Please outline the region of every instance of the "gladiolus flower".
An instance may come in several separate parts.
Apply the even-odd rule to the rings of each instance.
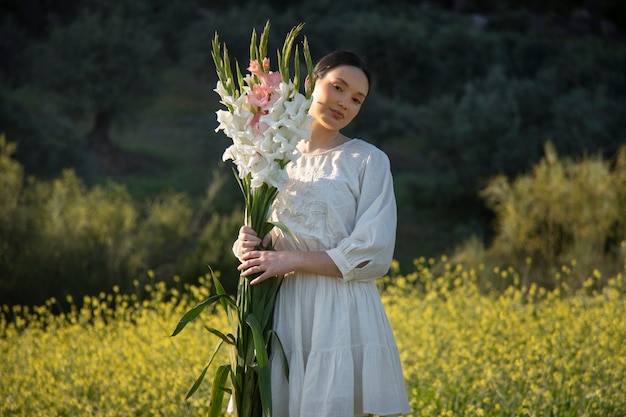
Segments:
[[[260,76],[263,72],[261,66],[257,60],[252,60],[254,61],[251,61],[248,68],[247,69],[249,72],[255,75]]]
[[[256,84],[253,87],[251,92],[248,96],[248,101],[251,105],[259,107],[263,109],[267,107],[270,102],[270,99],[274,89],[262,85]]]

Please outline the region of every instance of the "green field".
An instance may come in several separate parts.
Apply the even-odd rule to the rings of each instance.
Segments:
[[[514,287],[498,295],[481,293],[475,284],[479,275],[494,275],[516,282],[517,274],[512,269],[466,270],[442,260],[416,259],[414,273],[399,275],[394,264],[389,277],[380,280],[381,293],[397,339],[414,416],[582,416],[623,417],[626,413],[626,290],[622,273],[611,279],[601,292],[592,290],[597,276],[590,277],[585,289],[565,295],[561,288],[550,292],[533,287],[519,290]],[[204,321],[218,328],[228,329],[223,314],[205,314],[177,337],[169,337],[179,319],[190,305],[206,297],[210,290],[206,286],[166,289],[164,284],[152,282],[132,295],[123,295],[116,290],[80,300],[49,301],[45,306],[31,309],[3,306],[5,316],[0,323],[1,416],[204,416],[208,399],[208,381],[188,402],[183,399],[204,365],[217,340],[202,328]]]

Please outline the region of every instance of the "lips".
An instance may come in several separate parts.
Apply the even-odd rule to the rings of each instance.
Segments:
[[[332,109],[330,109],[330,111],[332,115],[335,119],[342,119],[344,118],[344,114],[340,111]]]

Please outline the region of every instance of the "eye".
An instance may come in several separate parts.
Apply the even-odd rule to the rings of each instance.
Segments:
[[[354,103],[359,105],[363,103],[362,102],[361,100],[357,98],[354,98],[352,99]]]
[[[342,91],[343,91],[342,87],[341,86],[337,84],[333,84],[334,89],[341,92]]]

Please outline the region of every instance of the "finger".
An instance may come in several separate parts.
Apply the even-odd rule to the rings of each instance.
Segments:
[[[245,253],[241,258],[242,262],[237,268],[239,271],[242,271],[246,272],[251,269],[251,268],[255,266],[252,263],[250,259],[244,259],[248,254],[249,253]]]
[[[245,261],[249,261],[258,257],[258,256],[254,250],[249,250],[245,252],[244,252],[241,257],[241,260]],[[245,266],[245,268],[252,266],[250,262],[248,262]],[[250,249],[252,248],[248,248],[246,249]]]
[[[244,247],[250,248],[259,246],[261,244],[261,240],[257,237],[253,236],[240,236],[239,239],[243,248]]]
[[[244,233],[240,233],[237,238],[241,241],[245,242],[255,240],[258,238],[254,235]]]
[[[269,276],[267,273],[268,272],[265,272],[262,274],[250,281],[250,285],[256,285],[266,280]]]
[[[249,254],[254,251],[257,246],[252,243],[248,243],[244,241],[239,241],[238,256],[239,260],[241,261],[245,260],[250,259],[250,258]]]
[[[255,236],[256,238],[257,234],[256,231],[250,227],[246,226],[242,226],[239,233],[244,235]]]
[[[245,262],[236,268],[239,269],[237,270],[244,271],[239,275],[244,276],[248,276],[264,272],[261,267],[260,265],[253,265],[248,261],[249,262]]]

